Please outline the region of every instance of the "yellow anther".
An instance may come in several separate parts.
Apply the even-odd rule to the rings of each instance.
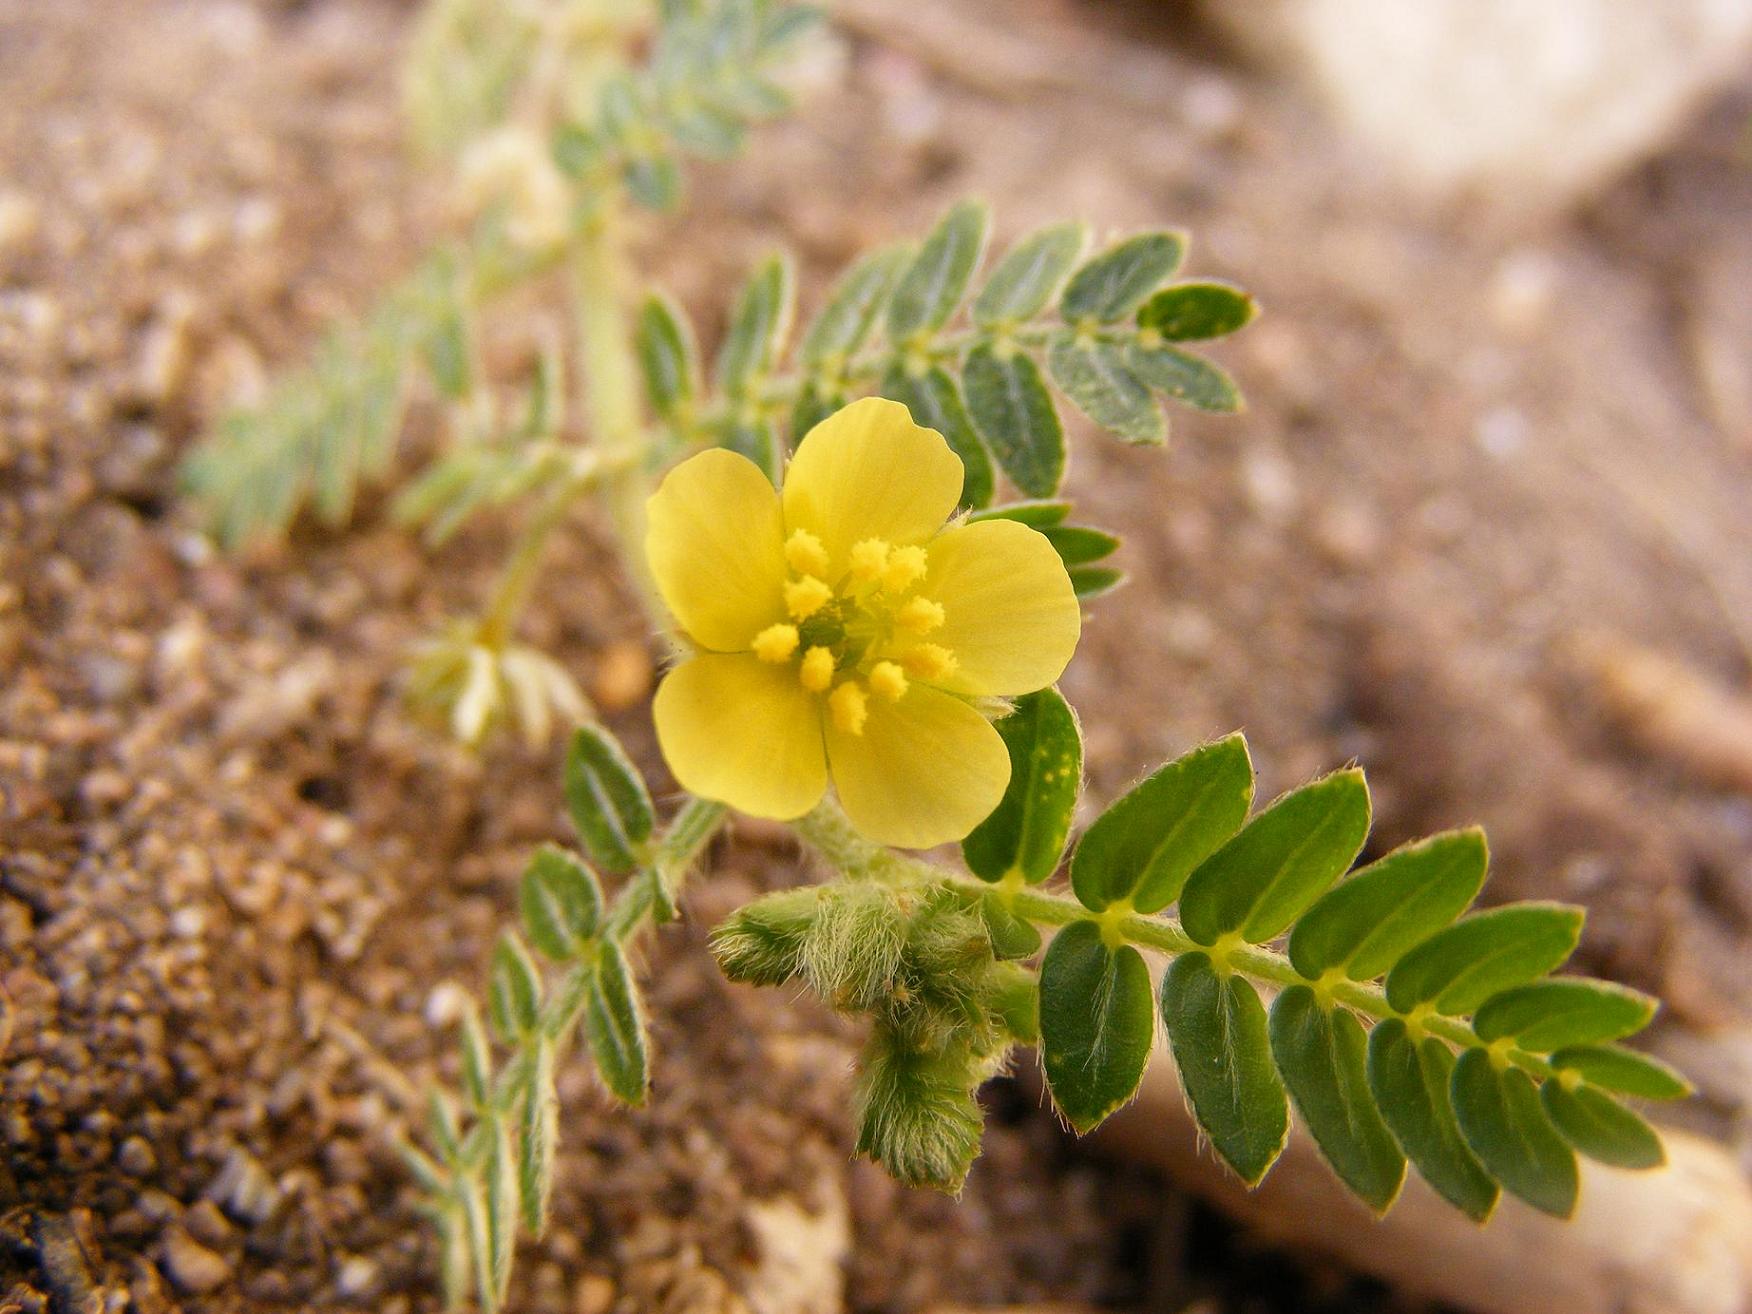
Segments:
[[[868,681],[871,690],[890,701],[898,701],[905,693],[908,687],[908,681],[901,667],[896,663],[889,661],[880,661],[869,670]]]
[[[851,572],[855,578],[863,582],[874,582],[883,576],[889,562],[890,546],[885,540],[872,538],[859,541],[853,545],[850,555]]]
[[[805,575],[798,579],[787,582],[783,588],[787,610],[795,620],[805,620],[833,599],[833,591],[822,580],[812,575]]]
[[[785,558],[791,569],[801,574],[820,576],[827,574],[829,566],[828,556],[822,543],[815,535],[804,529],[797,529],[791,533],[785,544]]]
[[[906,672],[914,678],[928,682],[945,678],[954,672],[958,664],[954,654],[941,645],[933,643],[921,643],[907,651],[900,660]]]
[[[902,592],[924,577],[927,566],[927,558],[924,548],[915,545],[895,549],[889,554],[887,563],[882,573],[883,588],[892,593]]]
[[[835,667],[834,656],[826,647],[812,646],[804,654],[799,671],[800,682],[807,691],[818,693],[826,691],[832,683]]]
[[[768,626],[757,634],[752,641],[752,649],[760,660],[773,663],[785,662],[794,653],[800,641],[797,626],[780,623]]]
[[[862,735],[868,713],[866,696],[863,690],[857,683],[848,681],[835,688],[828,700],[830,711],[835,727],[842,732],[854,736]]]
[[[939,628],[945,621],[945,612],[941,604],[933,600],[921,597],[915,597],[906,601],[894,614],[895,624],[903,630],[920,636]]]

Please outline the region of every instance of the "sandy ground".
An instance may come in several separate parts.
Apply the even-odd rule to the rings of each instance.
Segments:
[[[553,755],[503,748],[476,760],[409,725],[398,698],[407,647],[482,591],[505,537],[489,524],[430,555],[368,505],[354,527],[229,561],[202,542],[174,491],[174,463],[210,418],[406,265],[436,216],[400,152],[392,71],[409,9],[395,4],[0,0],[0,843],[0,974],[13,1033],[0,1076],[0,1309],[433,1309],[430,1248],[385,1137],[445,1057],[436,1030],[480,971],[530,846],[562,832]],[[1126,532],[1131,586],[1098,608],[1066,689],[1083,713],[1097,798],[1199,737],[1244,726],[1270,792],[1351,756],[1370,768],[1381,845],[1467,819],[1490,827],[1500,896],[1570,897],[1593,908],[1586,964],[1668,995],[1670,1035],[1752,1021],[1752,811],[1745,782],[1670,728],[1687,689],[1740,706],[1752,666],[1752,420],[1735,403],[1750,317],[1752,171],[1735,152],[1749,100],[1728,96],[1671,152],[1570,217],[1536,230],[1495,225],[1486,205],[1420,205],[1204,37],[1148,7],[1017,2],[988,42],[989,9],[966,0],[889,22],[855,5],[845,73],[794,121],[761,134],[746,165],[697,170],[693,213],[644,235],[642,258],[714,330],[724,284],[773,241],[793,242],[814,290],[866,242],[915,231],[963,192],[988,196],[1005,234],[1072,212],[1113,230],[1167,221],[1195,234],[1194,272],[1237,279],[1259,294],[1268,316],[1222,353],[1253,402],[1241,420],[1182,420],[1165,457],[1082,444],[1071,483],[1087,518]],[[902,1190],[847,1156],[847,1029],[800,1001],[725,986],[704,952],[704,928],[754,890],[799,879],[801,859],[781,841],[747,829],[720,845],[686,923],[661,938],[648,962],[659,1054],[654,1107],[639,1117],[609,1109],[580,1066],[569,1071],[556,1228],[522,1263],[517,1309],[762,1310],[839,1297],[860,1311],[1054,1299],[1151,1308],[1378,1310],[1405,1304],[1319,1261],[1269,1254],[1158,1179],[1081,1157],[1013,1086],[993,1090],[990,1148],[960,1204]],[[554,555],[550,590],[526,632],[604,691],[651,654],[584,521]],[[611,723],[654,766],[644,707],[622,695]],[[1651,652],[1668,676],[1633,698],[1623,672]],[[1718,1103],[1691,1116],[1722,1131],[1735,1111]],[[785,1256],[802,1253],[803,1287],[784,1287]]]

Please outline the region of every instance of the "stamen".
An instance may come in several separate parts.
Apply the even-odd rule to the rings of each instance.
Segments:
[[[783,663],[794,653],[800,642],[799,630],[794,625],[779,623],[768,626],[757,634],[752,641],[752,649],[760,660],[772,663]]]
[[[828,702],[835,727],[844,733],[854,736],[862,735],[868,714],[866,697],[863,690],[857,683],[848,681],[837,687],[829,697]]]
[[[927,557],[924,548],[914,545],[894,549],[889,556],[882,574],[883,588],[892,593],[900,593],[925,576],[927,565]]]
[[[907,691],[908,681],[900,666],[890,661],[882,661],[875,664],[869,672],[868,681],[871,690],[890,701],[898,701]]]
[[[822,576],[828,572],[829,562],[825,549],[818,537],[803,529],[797,529],[791,533],[785,544],[785,556],[790,568],[800,574]]]
[[[959,664],[953,653],[943,646],[933,643],[921,643],[907,651],[901,658],[901,662],[907,672],[915,678],[928,682],[945,678],[954,672]]]
[[[834,656],[828,648],[813,645],[804,654],[799,670],[799,678],[803,687],[810,692],[816,693],[825,692],[831,685],[835,669]]]
[[[870,583],[881,578],[889,563],[890,545],[882,539],[871,538],[860,541],[853,545],[850,555],[851,574],[861,582]]]
[[[805,575],[798,579],[787,582],[784,587],[785,602],[790,615],[797,620],[804,620],[825,606],[834,597],[831,588],[820,579],[812,575]]]
[[[906,601],[895,613],[895,622],[898,627],[910,633],[922,635],[937,629],[945,622],[945,612],[941,604],[933,600],[921,597],[915,597]]]

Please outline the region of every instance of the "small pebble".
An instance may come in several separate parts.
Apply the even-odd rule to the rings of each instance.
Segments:
[[[226,1282],[231,1276],[230,1266],[223,1257],[196,1241],[185,1232],[177,1230],[168,1234],[162,1250],[162,1264],[173,1285],[184,1294],[199,1295],[210,1293]]]
[[[131,1136],[124,1141],[119,1149],[117,1158],[118,1164],[123,1171],[134,1177],[143,1177],[152,1172],[157,1164],[157,1159],[149,1143],[141,1136]]]

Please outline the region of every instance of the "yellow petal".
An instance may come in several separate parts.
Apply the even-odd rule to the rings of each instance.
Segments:
[[[963,482],[963,465],[938,432],[916,425],[904,404],[878,398],[866,398],[853,403],[816,425],[803,439],[785,474],[783,500],[786,527],[809,530],[824,545],[836,573],[847,568],[852,544],[873,539],[897,545],[922,543],[938,530],[957,505]]]
[[[803,814],[821,799],[827,780],[818,703],[802,689],[792,668],[764,663],[751,655],[707,653],[686,660],[664,678],[655,696],[653,711],[660,747],[676,779],[688,791],[755,816],[787,821]]]
[[[1080,611],[1068,574],[1052,545],[1039,532],[1013,521],[997,520],[961,525],[945,531],[928,545],[929,571],[919,593],[942,604],[945,623],[930,633],[930,641],[950,651],[956,659],[953,673],[939,682],[946,689],[972,695],[1015,696],[1045,687],[1057,679],[1073,654],[1080,634]]]
[[[898,703],[870,700],[860,734],[847,734],[829,720],[825,728],[829,762],[841,803],[854,826],[871,840],[904,848],[924,848],[962,838],[997,807],[1009,780],[1009,755],[998,733],[984,717],[959,698],[915,684]]]
[[[786,574],[779,497],[766,476],[748,458],[719,448],[696,454],[670,471],[648,502],[647,559],[662,597],[682,628],[701,647],[722,652],[747,651],[755,634],[784,616],[782,589]]]

